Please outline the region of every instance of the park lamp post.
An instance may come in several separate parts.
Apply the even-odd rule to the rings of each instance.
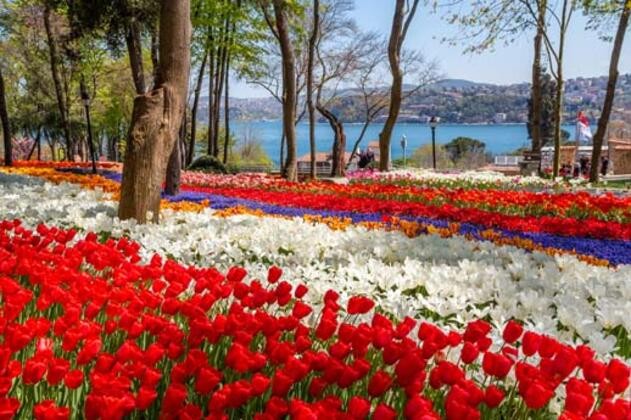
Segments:
[[[400,142],[403,152],[403,165],[405,168],[406,164],[406,155],[407,143],[407,139],[405,134],[403,134]]]
[[[82,79],[81,84],[81,98],[84,106],[86,118],[88,134],[88,143],[89,151],[91,156],[92,168],[92,173],[97,175],[97,170],[95,153],[93,141],[92,137],[92,133],[90,115],[90,98],[84,83]]]
[[[430,129],[431,127],[432,137],[432,155],[433,169],[436,170],[436,157],[435,132],[438,125],[440,121],[440,117],[432,116],[429,121]]]

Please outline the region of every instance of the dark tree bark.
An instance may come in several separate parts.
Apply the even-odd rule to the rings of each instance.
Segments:
[[[36,137],[32,148],[31,149],[26,159],[27,161],[31,159],[34,152],[37,148],[37,161],[41,160],[41,126],[39,126],[37,132]]]
[[[213,146],[213,156],[219,157],[219,128],[221,104],[222,92],[223,94],[226,68],[227,55],[228,51],[227,44],[227,39],[229,27],[229,17],[226,15],[225,23],[221,33],[220,39],[221,45],[218,50],[218,60],[217,64],[215,86],[214,112],[213,119],[214,117]]]
[[[613,48],[611,56],[607,88],[602,112],[598,122],[598,127],[593,139],[593,146],[591,162],[590,177],[590,182],[597,182],[599,178],[599,172],[602,147],[613,105],[617,81],[619,74],[618,65],[625,35],[628,26],[629,18],[631,11],[631,2],[626,1],[621,13]]]
[[[36,141],[37,141],[37,160],[40,161],[41,161],[41,126],[38,130]]]
[[[556,86],[556,93],[554,123],[555,121],[554,134],[554,148],[553,171],[553,177],[555,178],[559,175],[560,161],[561,135],[561,127],[563,115],[563,97],[564,87],[563,64],[565,44],[565,39],[568,23],[567,11],[569,6],[571,15],[574,5],[568,5],[569,0],[564,0],[563,4],[561,21],[559,31],[559,44],[557,57]]]
[[[133,80],[136,91],[136,93],[140,95],[146,93],[146,87],[142,54],[140,23],[133,19],[129,24],[127,30],[126,37],[125,37]]]
[[[160,198],[161,187],[164,180],[168,160],[178,136],[186,103],[190,62],[190,41],[191,35],[190,12],[190,0],[161,0],[159,35],[160,72],[155,89],[135,98],[127,151],[125,158],[119,210],[119,218],[124,219],[135,218],[140,224],[148,221],[148,211],[152,213],[151,219],[155,222],[159,221]]]
[[[179,194],[180,188],[181,161],[180,158],[180,141],[176,141],[173,148],[173,151],[170,155],[167,167],[167,173],[165,187],[165,194],[169,196],[174,196]]]
[[[73,150],[73,143],[67,111],[68,110],[67,101],[62,84],[59,68],[59,58],[56,41],[52,30],[50,18],[51,12],[50,8],[47,3],[44,9],[44,24],[47,36],[47,41],[49,49],[49,53],[51,70],[55,91],[58,108],[66,142],[67,152],[65,158],[68,159],[72,158]]]
[[[159,76],[159,44],[158,39],[157,28],[153,27],[151,33],[151,57],[153,72],[154,86]]]
[[[0,120],[2,125],[4,144],[4,166],[12,166],[13,162],[12,157],[12,136],[6,100],[5,84],[1,65],[0,68]]]
[[[405,8],[407,3],[406,0],[396,0],[395,11],[389,40],[388,51],[388,57],[392,78],[389,113],[383,128],[379,136],[380,156],[380,170],[387,171],[390,165],[390,152],[391,136],[399,114],[402,100],[403,74],[401,67],[401,54],[402,46],[410,24],[413,18],[420,0],[413,0],[411,8],[406,15]]]
[[[196,139],[196,128],[197,114],[203,81],[203,78],[206,67],[208,56],[208,49],[206,49],[201,63],[194,93],[193,107],[191,113],[191,126],[190,141],[186,157],[186,164],[187,166],[191,164],[194,158]]]
[[[542,96],[541,75],[542,71],[541,62],[543,35],[545,28],[545,17],[547,9],[545,0],[539,5],[536,34],[534,40],[534,57],[532,69],[532,85],[531,90],[532,112],[532,126],[531,130],[532,142],[532,152],[539,153],[543,144],[541,132],[542,104]]]
[[[209,36],[210,40],[209,75],[208,98],[208,131],[207,136],[208,146],[207,155],[214,155],[214,145],[213,141],[214,137],[214,133],[216,129],[214,125],[214,103],[215,105],[214,96],[214,83],[216,67],[215,63],[216,61],[216,49],[213,45],[213,40],[212,29],[208,29],[211,31]]]
[[[281,51],[282,59],[283,101],[283,124],[284,132],[287,143],[287,156],[283,170],[283,176],[290,181],[297,181],[296,136],[295,124],[296,102],[296,75],[294,50],[290,36],[287,18],[287,2],[283,0],[273,0],[273,4],[275,17],[275,24]]]
[[[175,143],[168,162],[165,186],[165,195],[174,196],[180,193],[182,162],[183,150],[182,146],[185,142],[187,128],[186,119],[186,109],[185,109],[180,128],[179,138]]]
[[[316,119],[315,112],[315,106],[313,100],[313,78],[316,43],[318,38],[320,22],[319,11],[319,0],[313,0],[313,25],[309,42],[308,50],[307,79],[307,103],[309,115],[309,131],[310,153],[310,174],[312,179],[315,179],[317,175],[316,166],[316,151],[315,128]]]
[[[51,151],[51,158],[54,163],[57,159],[56,158],[56,154],[55,143],[51,141],[50,143],[49,141],[49,147]]]
[[[230,57],[231,55],[229,51],[228,52],[226,58],[225,84],[224,103],[224,139],[223,162],[226,165],[228,161],[228,152],[230,135],[229,108],[229,81]]]
[[[345,175],[345,169],[346,169],[344,152],[346,147],[346,136],[344,130],[343,123],[330,111],[320,105],[317,105],[317,109],[328,121],[334,133],[334,142],[332,148],[332,161],[331,176],[337,177],[341,177]]]
[[[223,163],[227,165],[228,159],[230,132],[230,111],[229,113],[230,106],[229,91],[230,69],[234,39],[236,32],[236,19],[233,15],[231,19],[229,14],[228,22],[230,22],[230,28],[227,37],[226,52],[225,75],[224,113],[224,125],[225,131],[224,136],[224,146]],[[236,3],[238,9],[241,5],[241,1],[237,0]]]
[[[279,163],[281,175],[284,171],[285,148],[286,140],[284,128],[281,135],[280,155],[280,157]]]
[[[360,134],[354,143],[352,151],[350,155],[349,160],[346,165],[346,169],[348,169],[348,167],[351,163],[356,155],[357,155],[357,151],[359,147],[359,145],[363,139],[370,123],[369,121],[366,121],[362,127]]]

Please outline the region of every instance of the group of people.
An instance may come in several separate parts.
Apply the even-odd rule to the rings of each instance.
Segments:
[[[358,156],[359,156],[358,167],[362,169],[366,168],[375,160],[375,156],[370,146],[369,146],[363,151],[360,150]]]
[[[573,166],[569,165],[564,165],[560,173],[565,176],[570,176],[570,173],[573,178],[585,177],[589,177],[591,169],[591,159],[587,156],[580,156],[574,164]],[[599,169],[602,176],[606,175],[609,168],[609,158],[606,156],[602,156]]]

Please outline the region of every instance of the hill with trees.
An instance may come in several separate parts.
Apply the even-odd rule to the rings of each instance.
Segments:
[[[434,83],[412,95],[403,101],[399,121],[426,123],[431,115],[439,116],[443,122],[450,123],[477,124],[484,123],[526,123],[528,119],[528,103],[531,88],[529,83],[499,85],[455,79],[444,79]],[[570,79],[566,81],[564,105],[566,118],[572,119],[579,110],[585,112],[590,119],[594,120],[599,117],[606,90],[607,76]],[[278,100],[271,98],[231,98],[230,116],[241,121],[255,120],[278,119],[281,109]],[[359,103],[362,98],[355,89],[347,89],[338,94],[333,109],[344,122],[363,122]],[[617,89],[615,107],[629,109],[631,105],[631,74],[621,75]],[[200,99],[200,108],[204,110],[208,103],[207,96]],[[375,122],[384,122],[385,113],[376,117]],[[413,89],[410,85],[403,89]],[[208,113],[200,112],[202,117]]]

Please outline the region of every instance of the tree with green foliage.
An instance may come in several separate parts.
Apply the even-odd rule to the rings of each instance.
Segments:
[[[485,148],[486,147],[485,143],[479,140],[467,137],[458,137],[445,144],[443,147],[449,152],[451,160],[454,162],[461,160],[465,155],[470,154],[484,154]]]
[[[150,87],[147,78],[157,75],[157,69],[155,33],[157,29],[158,15],[160,8],[160,0],[92,0],[88,2],[80,1],[62,0],[67,4],[68,16],[74,31],[81,31],[76,36],[92,33],[98,37],[104,38],[110,48],[116,55],[120,54],[121,46],[125,45],[136,94],[144,94]],[[155,39],[151,44],[153,71],[147,71],[143,54],[143,45],[146,38]]]
[[[532,68],[531,97],[530,101],[532,128],[529,135],[532,140],[531,151],[539,152],[543,143],[542,135],[540,131],[543,108],[542,76],[543,74],[541,61],[544,45],[544,39],[550,17],[548,0],[476,0],[470,7],[458,9],[462,4],[461,0],[454,2],[434,0],[434,7],[448,4],[450,12],[446,14],[448,22],[458,25],[460,30],[457,36],[442,39],[454,45],[466,45],[465,52],[480,52],[493,49],[498,42],[509,44],[525,32],[533,28],[535,33],[533,42],[534,50]]]
[[[431,168],[433,164],[433,153],[432,146],[429,142],[421,146],[414,150],[406,163],[411,166],[422,168]],[[454,164],[450,157],[449,152],[441,145],[436,145],[436,158],[437,168],[444,169],[453,168]]]
[[[548,73],[542,71],[541,80],[539,112],[535,111],[534,101],[531,97],[528,101],[528,120],[526,124],[528,135],[534,142],[535,131],[538,123],[539,133],[539,141],[537,142],[538,150],[533,147],[531,150],[538,151],[542,148],[554,140],[555,122],[554,112],[556,89],[556,83]],[[538,119],[535,115],[539,115]]]
[[[549,11],[553,16],[558,28],[558,40],[555,44],[551,39],[551,32],[547,29],[543,31],[543,36],[547,54],[550,62],[550,70],[556,82],[556,91],[554,109],[554,148],[553,171],[553,178],[558,177],[560,166],[560,150],[562,139],[561,127],[563,120],[564,78],[564,59],[566,42],[568,29],[577,6],[577,0],[562,0],[560,14],[553,10]],[[533,18],[537,18],[537,12],[531,8],[530,10]]]

